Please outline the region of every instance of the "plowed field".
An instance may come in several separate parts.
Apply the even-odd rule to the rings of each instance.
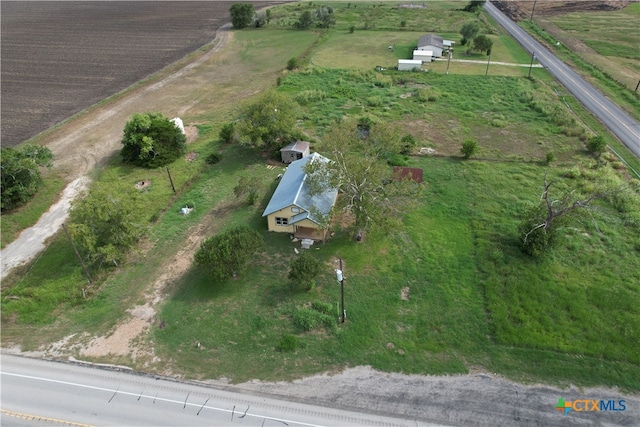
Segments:
[[[216,29],[230,20],[229,9],[232,3],[223,1],[138,1],[49,2],[45,1],[1,1],[1,25],[1,146],[13,146],[38,134],[97,102],[122,90],[210,42],[214,38]],[[256,10],[269,2],[253,2]]]

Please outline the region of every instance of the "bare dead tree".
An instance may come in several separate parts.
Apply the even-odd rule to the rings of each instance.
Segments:
[[[560,199],[555,199],[550,196],[550,189],[558,180],[547,182],[547,174],[545,174],[544,181],[544,190],[540,198],[546,209],[546,217],[532,227],[529,231],[525,233],[524,240],[525,245],[529,236],[538,229],[542,229],[546,232],[551,226],[554,220],[577,209],[590,207],[593,201],[607,196],[609,192],[595,192],[585,199],[574,200],[575,190],[565,193]]]
[[[623,190],[622,187],[614,189],[609,188],[596,191],[585,197],[578,197],[575,190],[567,191],[557,198],[552,196],[552,188],[559,180],[549,181],[545,173],[543,191],[540,197],[540,204],[528,214],[520,228],[523,237],[522,244],[522,251],[535,257],[543,255],[553,244],[557,235],[557,229],[564,224],[564,218],[580,210],[585,210],[591,213],[595,200],[611,196],[612,194]],[[595,221],[592,215],[591,219]]]

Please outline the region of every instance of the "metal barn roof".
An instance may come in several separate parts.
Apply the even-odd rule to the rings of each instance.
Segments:
[[[300,219],[307,218],[317,223],[322,223],[321,218],[314,217],[316,212],[322,215],[327,215],[331,211],[337,195],[337,189],[329,189],[320,194],[310,195],[308,186],[305,184],[307,176],[304,170],[305,166],[310,162],[318,161],[323,162],[331,161],[318,153],[313,153],[309,156],[295,161],[290,164],[282,177],[280,182],[263,213],[263,217],[282,209],[291,206],[295,206],[309,214],[305,215],[295,215]]]

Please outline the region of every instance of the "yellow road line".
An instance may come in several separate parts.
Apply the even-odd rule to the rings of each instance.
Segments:
[[[45,417],[35,415],[25,414],[0,409],[1,414],[9,416],[26,420],[42,421],[60,424],[69,426],[80,427],[95,427],[87,424],[78,423],[70,421],[61,420]]]

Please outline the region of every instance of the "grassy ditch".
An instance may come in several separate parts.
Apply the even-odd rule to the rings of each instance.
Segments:
[[[629,6],[630,11],[603,14],[595,28],[591,14],[568,15],[570,18],[554,19],[554,23],[562,27],[576,37],[574,33],[579,33],[578,37],[597,53],[591,54],[577,52],[562,43],[558,46],[558,39],[538,26],[528,21],[523,21],[522,25],[524,29],[549,46],[555,55],[562,60],[570,64],[593,85],[606,94],[618,105],[625,110],[637,120],[640,116],[640,97],[634,89],[638,79],[632,80],[625,75],[631,74],[638,68],[637,47],[629,42],[629,34],[636,32],[629,27],[635,28],[637,13],[637,4]],[[610,40],[621,40],[615,43],[616,49],[612,50]],[[624,71],[620,75],[615,71],[616,67]]]
[[[531,260],[520,253],[517,229],[524,211],[539,199],[544,176],[562,178],[564,189],[587,195],[602,179],[617,186],[624,182],[614,160],[599,166],[585,154],[583,140],[590,133],[580,118],[587,114],[578,106],[568,110],[547,79],[512,76],[457,75],[432,73],[373,72],[373,64],[360,70],[313,66],[294,72],[268,71],[260,65],[261,78],[280,75],[278,89],[299,102],[299,126],[312,137],[314,148],[322,154],[322,135],[331,123],[347,115],[395,123],[417,140],[416,154],[405,159],[408,165],[423,168],[425,183],[415,207],[398,210],[404,224],[400,229],[368,232],[364,243],[353,243],[347,221],[336,221],[329,242],[313,246],[309,252],[323,264],[324,270],[312,291],[302,290],[287,280],[288,266],[296,255],[288,234],[268,233],[261,214],[273,191],[280,168],[269,168],[260,153],[237,146],[220,146],[216,134],[220,123],[234,114],[231,102],[226,100],[222,111],[198,107],[201,135],[189,148],[199,156],[193,161],[180,160],[170,167],[180,193],[173,196],[160,171],[141,171],[113,162],[99,178],[124,188],[146,178],[153,182],[147,193],[150,234],[126,265],[97,277],[99,284],[85,301],[79,291],[85,281],[68,244],[59,237],[22,278],[5,286],[2,303],[3,345],[21,344],[26,351],[81,330],[97,335],[109,333],[133,305],[143,304],[151,293],[160,288],[163,296],[148,333],[137,341],[158,357],[146,359],[99,357],[96,361],[124,363],[142,369],[203,379],[225,377],[235,382],[252,379],[282,380],[353,365],[370,365],[379,370],[426,374],[458,374],[478,367],[526,381],[616,386],[629,390],[640,390],[640,361],[635,347],[640,338],[639,196],[636,191],[629,200],[612,198],[600,201],[592,216],[565,227],[561,243],[542,260]],[[161,272],[181,260],[182,248],[236,224],[248,224],[263,234],[268,249],[235,279],[214,283],[199,269],[187,266],[184,273],[156,288]],[[244,174],[264,184],[261,202],[252,207],[233,197],[232,188]],[[257,49],[267,33],[279,39],[284,49],[287,37],[298,38],[299,32],[276,30],[272,33],[250,30],[236,39],[245,49]],[[347,324],[337,325],[340,290],[333,271],[341,258],[344,263]],[[462,141],[475,138],[481,149],[470,161],[462,161],[459,152]],[[213,166],[204,163],[205,156],[218,151],[222,160]],[[330,31],[320,50],[344,34]],[[177,212],[188,202],[196,208],[188,217]],[[278,50],[282,69],[291,53]],[[435,149],[435,155],[418,156],[421,147]],[[543,161],[550,151],[556,156],[550,166]],[[233,93],[226,85],[219,91]]]

